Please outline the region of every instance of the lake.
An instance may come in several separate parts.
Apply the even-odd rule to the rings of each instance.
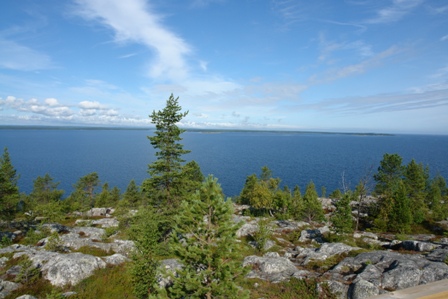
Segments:
[[[267,166],[273,171],[273,176],[281,178],[283,184],[292,188],[297,184],[303,192],[310,181],[314,182],[319,193],[322,186],[326,187],[328,193],[342,186],[343,177],[346,184],[354,188],[360,179],[369,173],[375,173],[385,153],[396,153],[403,157],[403,162],[407,163],[412,159],[430,167],[431,175],[440,174],[448,179],[448,136],[414,135],[366,135],[313,133],[238,131],[211,132],[189,131],[182,134],[182,145],[192,152],[183,157],[187,160],[197,160],[204,175],[213,174],[218,180],[227,196],[239,195],[247,176],[253,173],[259,174],[262,166]],[[147,177],[147,165],[154,160],[154,150],[146,136],[152,134],[152,130],[122,129],[21,129],[1,128],[0,133],[0,148],[7,147],[13,164],[20,176],[19,185],[21,191],[28,193],[32,190],[33,180],[48,173],[60,184],[59,188],[65,190],[67,195],[73,190],[72,185],[81,177],[91,172],[97,172],[102,183],[108,182],[110,187],[117,186],[123,193],[132,178],[139,184]]]

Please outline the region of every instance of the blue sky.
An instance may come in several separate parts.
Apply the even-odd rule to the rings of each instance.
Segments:
[[[149,113],[162,108],[171,93],[179,97],[179,104],[190,112],[180,125],[194,128],[409,133],[448,134],[448,3],[444,1],[416,0],[177,0],[77,0],[68,1],[47,0],[2,0],[0,4],[0,125],[65,125],[146,126],[150,124]]]

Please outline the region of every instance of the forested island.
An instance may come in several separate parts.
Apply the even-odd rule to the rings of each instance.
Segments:
[[[21,193],[17,185],[18,175],[6,147],[0,160],[0,185],[1,247],[0,252],[1,298],[125,298],[364,298],[448,278],[448,221],[448,188],[444,177],[438,175],[431,177],[428,167],[414,160],[405,165],[398,154],[386,153],[374,173],[366,174],[352,191],[343,183],[341,189],[327,191],[324,186],[318,190],[311,181],[302,192],[298,186],[280,186],[281,178],[275,177],[268,166],[247,177],[240,196],[225,199],[217,178],[203,175],[197,162],[183,159],[188,152],[181,143],[184,130],[175,125],[188,114],[182,111],[177,98],[171,95],[163,110],[153,112],[150,117],[155,127],[154,134],[147,138],[156,151],[156,160],[148,166],[148,178],[140,185],[131,180],[124,192],[105,183],[99,186],[100,178],[96,172],[86,174],[75,183],[73,193],[66,195],[49,174],[35,179],[33,189],[29,194]]]

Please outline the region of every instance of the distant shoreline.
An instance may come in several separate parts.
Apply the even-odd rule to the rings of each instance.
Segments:
[[[368,136],[394,136],[397,134],[383,133],[375,133],[363,132],[359,133],[351,132],[337,132],[315,131],[301,131],[273,130],[259,130],[237,129],[209,129],[187,128],[182,128],[189,132],[196,132],[208,134],[214,134],[231,132],[246,133],[258,133],[256,132],[262,133],[295,134],[318,134],[341,135]],[[52,126],[30,125],[0,125],[0,130],[72,130],[147,130],[151,131],[155,128],[147,127],[125,127],[83,126]]]

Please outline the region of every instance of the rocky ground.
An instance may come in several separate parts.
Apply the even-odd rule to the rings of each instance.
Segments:
[[[379,235],[369,232],[359,232],[343,238],[337,242],[328,242],[328,235],[333,234],[328,226],[317,227],[305,222],[287,221],[272,221],[269,225],[272,232],[270,240],[266,242],[263,252],[256,255],[249,255],[244,258],[243,265],[251,269],[247,276],[273,282],[280,282],[295,278],[314,278],[327,287],[339,298],[361,299],[448,278],[448,266],[445,261],[448,257],[448,239],[438,238],[433,235],[408,235],[406,240],[398,240],[392,235]],[[52,242],[49,236],[43,239],[33,246],[14,244],[0,249],[0,268],[4,274],[0,277],[0,298],[3,298],[21,286],[14,280],[20,272],[20,265],[12,265],[8,261],[25,256],[41,271],[43,277],[55,286],[75,285],[92,274],[97,269],[126,262],[133,247],[132,241],[106,237],[107,227],[117,227],[119,223],[113,216],[111,209],[92,209],[89,214],[94,220],[81,219],[75,222],[77,226],[69,227],[58,224],[45,224],[43,227],[58,235],[57,250],[47,245]],[[235,214],[234,221],[243,223],[237,234],[243,240],[248,240],[259,228],[259,219]],[[94,248],[110,254],[99,256],[77,252],[81,248]],[[175,259],[162,261],[165,268],[174,270],[181,266]],[[22,232],[17,231],[13,233],[2,233],[9,238],[19,238]],[[22,299],[34,297],[19,296]],[[169,283],[161,279],[161,284]]]

